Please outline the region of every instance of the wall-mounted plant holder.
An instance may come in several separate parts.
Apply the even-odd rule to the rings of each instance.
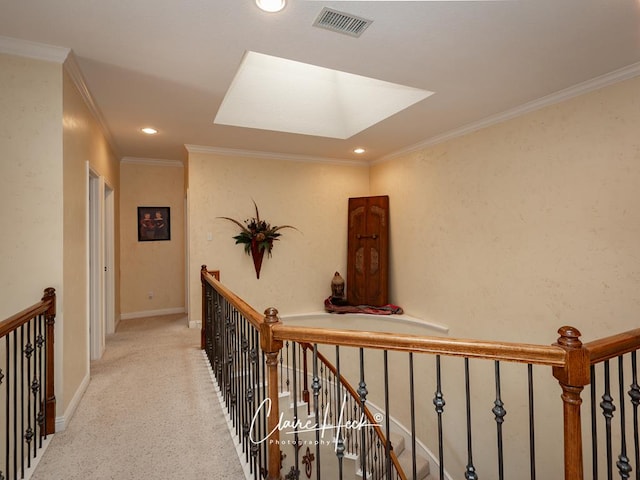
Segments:
[[[241,231],[239,234],[233,237],[236,244],[244,244],[244,249],[246,254],[251,256],[253,261],[257,279],[260,279],[260,272],[265,252],[266,252],[270,258],[273,247],[273,242],[279,239],[281,235],[280,230],[287,228],[297,229],[290,225],[272,226],[266,221],[260,219],[258,208],[254,200],[255,213],[255,217],[245,220],[244,224],[230,217],[216,217],[231,221],[240,227]]]

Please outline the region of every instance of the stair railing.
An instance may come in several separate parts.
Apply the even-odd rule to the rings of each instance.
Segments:
[[[419,478],[416,455],[416,416],[424,424],[427,412],[416,413],[415,388],[422,388],[427,371],[421,371],[420,380],[414,379],[414,363],[433,360],[435,426],[427,435],[437,437],[436,472],[431,472],[435,479],[449,478],[446,467],[451,446],[445,419],[465,431],[466,445],[457,445],[457,453],[467,456],[464,472],[456,471],[453,476],[473,480],[484,478],[506,479],[505,465],[516,464],[518,478],[525,478],[523,461],[506,459],[509,442],[503,429],[508,423],[507,410],[519,414],[506,400],[513,378],[503,376],[520,365],[526,368],[524,375],[519,374],[514,378],[525,378],[528,401],[523,414],[528,420],[528,478],[535,480],[538,463],[536,456],[537,433],[534,400],[534,367],[551,368],[561,388],[564,480],[584,480],[583,443],[581,411],[581,391],[591,383],[592,448],[587,454],[592,460],[594,480],[603,472],[611,479],[615,467],[622,478],[628,478],[633,463],[638,469],[640,458],[638,423],[640,391],[637,380],[636,352],[640,346],[640,329],[582,345],[578,329],[562,326],[557,342],[552,345],[527,344],[290,326],[280,322],[275,309],[267,309],[264,316],[259,315],[241,300],[223,287],[203,266],[203,343],[231,410],[238,409],[238,403],[245,403],[245,413],[232,413],[241,418],[237,430],[253,456],[258,456],[255,450],[263,451],[261,469],[254,469],[255,478],[280,479],[282,467],[278,400],[282,382],[278,370],[296,372],[301,371],[299,349],[314,352],[313,373],[292,374],[297,439],[300,424],[296,398],[314,397],[311,403],[316,411],[321,405],[326,383],[345,388],[341,377],[350,378],[359,385],[355,392],[363,407],[369,405],[374,393],[378,403],[382,402],[383,433],[388,466],[391,462],[389,418],[393,412],[389,405],[402,374],[390,371],[390,367],[406,361],[410,372],[408,400],[402,411],[410,411],[412,454],[410,470],[400,474],[387,467],[380,472],[365,466],[362,473],[366,479]],[[474,402],[480,393],[486,393],[490,383],[494,385],[493,406],[487,413],[493,416],[496,457],[489,472],[485,460],[474,458],[473,451],[484,438],[478,440],[477,434],[489,434],[488,423],[476,428],[478,408]],[[453,381],[443,382],[441,373],[452,363],[462,371],[462,397],[448,397],[447,388]],[[612,369],[619,376],[619,429],[614,431],[615,406],[610,382]],[[599,437],[595,426],[596,394],[603,389],[601,402],[606,436]],[[484,382],[480,389],[474,384],[475,370],[486,369],[491,364],[491,382]],[[343,438],[335,438],[339,472],[335,478],[342,478],[342,461],[346,448]],[[291,346],[292,365],[284,368],[278,360],[284,345]],[[320,368],[327,364],[336,365],[332,372],[340,381],[321,380]],[[300,479],[300,463],[296,447],[294,464],[283,478]],[[269,400],[271,409],[261,409],[251,418],[252,426],[247,426],[251,410]],[[453,417],[447,415],[448,402],[462,404],[463,413],[452,411]],[[379,357],[381,370],[373,374],[364,367]],[[604,384],[596,387],[596,371],[604,369]],[[257,446],[252,444],[256,432],[269,441]],[[622,386],[627,379],[632,382],[625,402]],[[627,437],[633,438],[633,455],[628,460]],[[618,369],[609,366],[609,360],[618,358]],[[632,409],[633,419],[626,414],[625,403]],[[606,461],[598,461],[601,450],[606,452]],[[306,454],[301,463],[307,467],[310,457]],[[322,479],[318,462],[315,478]],[[308,374],[311,380],[311,388],[304,383]],[[237,339],[226,332],[241,332]],[[238,352],[250,352],[246,360]],[[252,341],[249,330],[258,332]],[[326,354],[335,349],[332,361]],[[616,462],[613,450],[620,451]],[[545,444],[556,438],[543,438]],[[629,374],[624,363],[631,364]],[[484,461],[482,472],[477,466]],[[246,382],[238,384],[238,376]]]
[[[41,301],[26,309],[0,322],[0,442],[0,479],[13,480],[24,478],[25,472],[32,464],[48,435],[54,433],[56,403],[54,387],[54,329],[56,310],[56,297],[54,288],[47,288]]]

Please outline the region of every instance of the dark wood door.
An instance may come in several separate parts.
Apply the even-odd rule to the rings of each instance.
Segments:
[[[379,306],[388,304],[388,236],[389,214],[389,196],[384,196],[349,198],[348,223],[347,300],[351,305],[368,305]]]

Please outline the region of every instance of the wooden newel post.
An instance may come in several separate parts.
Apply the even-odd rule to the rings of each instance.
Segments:
[[[564,326],[557,331],[560,335],[555,345],[559,346],[566,351],[566,362],[564,368],[558,367],[553,367],[553,375],[558,380],[562,390],[564,429],[564,460],[565,480],[583,480],[583,460],[581,422],[581,393],[585,385],[590,384],[590,365],[589,352],[583,345],[579,338],[581,334],[575,327]]]
[[[268,395],[270,400],[271,406],[267,420],[267,431],[271,433],[267,440],[268,444],[268,473],[267,480],[281,480],[280,472],[281,458],[278,427],[279,421],[279,405],[278,382],[278,355],[283,346],[282,342],[274,339],[272,330],[274,326],[280,323],[277,309],[270,307],[264,311],[265,315],[260,334],[261,347],[266,355],[266,361],[268,388]]]
[[[45,424],[44,426],[46,435],[55,433],[56,408],[54,362],[55,355],[54,344],[54,333],[56,310],[56,296],[54,288],[49,287],[45,289],[42,300],[51,302],[45,314],[46,330],[46,342],[45,346],[46,356],[46,365],[45,404],[44,412],[45,416]]]

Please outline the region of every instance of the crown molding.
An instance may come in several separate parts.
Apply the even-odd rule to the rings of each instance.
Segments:
[[[297,162],[326,164],[346,166],[370,167],[368,161],[359,161],[348,159],[339,159],[309,156],[271,152],[266,152],[247,150],[224,148],[185,144],[185,147],[189,153],[196,153],[213,154],[229,156],[235,156],[261,158],[272,160],[279,160]]]
[[[488,127],[567,100],[632,78],[640,75],[640,62],[638,62],[567,88],[516,107],[471,123],[450,131],[440,134],[418,143],[380,158],[372,162],[372,165],[389,161],[399,157],[476,131]]]
[[[111,132],[101,111],[94,99],[88,87],[73,51],[70,51],[63,65],[64,68],[73,82],[84,101],[87,107],[99,125],[112,151],[116,157],[120,157],[120,154]]]
[[[72,50],[68,48],[55,46],[4,36],[0,36],[0,53],[2,53],[24,57],[63,64]]]
[[[177,160],[155,159],[151,158],[129,157],[123,157],[120,162],[122,164],[135,164],[152,166],[173,167],[184,168],[184,165],[181,161]]]

